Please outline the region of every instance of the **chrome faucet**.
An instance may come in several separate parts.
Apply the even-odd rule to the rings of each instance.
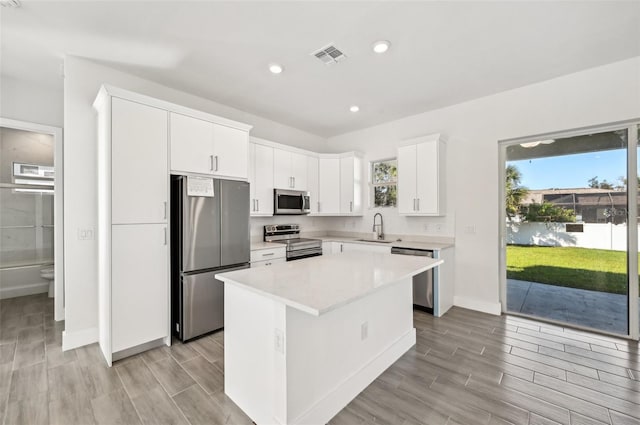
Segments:
[[[373,232],[376,232],[377,236],[377,239],[380,240],[384,239],[383,224],[383,218],[381,214],[382,213],[376,213],[374,216],[373,228]],[[376,219],[378,215],[380,218],[380,224],[376,224]]]

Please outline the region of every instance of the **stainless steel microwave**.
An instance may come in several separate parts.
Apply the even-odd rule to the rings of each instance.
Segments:
[[[279,189],[274,189],[274,214],[279,215],[301,215],[310,213],[310,193],[305,191],[299,191]]]

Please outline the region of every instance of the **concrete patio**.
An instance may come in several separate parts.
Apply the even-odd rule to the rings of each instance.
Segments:
[[[619,334],[627,335],[627,297],[623,295],[550,285],[540,283],[507,279],[507,311],[516,312],[578,325]]]

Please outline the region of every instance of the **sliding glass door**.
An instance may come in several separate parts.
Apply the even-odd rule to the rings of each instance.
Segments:
[[[504,311],[613,334],[637,335],[638,313],[637,264],[638,260],[637,185],[638,164],[635,158],[638,128],[636,124],[507,142],[502,145],[504,206],[502,228],[504,247],[502,266],[505,273],[502,292]],[[630,148],[634,153],[633,167],[628,167],[631,163]],[[634,207],[630,212],[630,201]]]

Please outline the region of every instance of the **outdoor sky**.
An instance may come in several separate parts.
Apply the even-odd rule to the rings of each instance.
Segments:
[[[536,159],[515,161],[508,161],[506,165],[515,165],[522,174],[521,185],[533,190],[555,188],[580,188],[589,186],[588,180],[596,176],[600,182],[606,180],[614,185],[620,184],[618,178],[626,174],[626,149],[614,150]]]

